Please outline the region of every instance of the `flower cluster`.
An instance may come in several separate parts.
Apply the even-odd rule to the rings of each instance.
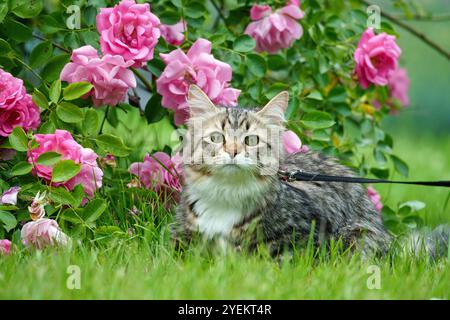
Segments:
[[[7,137],[15,127],[21,127],[25,130],[32,129],[37,129],[40,124],[40,110],[32,101],[31,96],[27,94],[22,80],[14,77],[11,74],[0,69],[0,137]]]
[[[223,106],[236,106],[240,91],[229,86],[232,76],[232,71],[231,66],[214,58],[211,52],[211,41],[199,38],[191,47],[186,54],[181,49],[177,49],[167,54],[159,54],[165,63],[166,67],[156,82],[158,93],[162,95],[162,106],[175,110],[175,123],[178,125],[184,123],[189,116],[189,112],[186,98],[190,84],[196,84],[206,93],[213,103]]]
[[[355,73],[362,88],[367,89],[371,83],[378,86],[383,86],[387,85],[390,91],[391,99],[395,99],[403,106],[409,105],[408,91],[409,85],[409,79],[405,69],[399,68],[398,64],[398,60],[401,54],[401,50],[396,42],[396,37],[385,33],[375,34],[372,28],[368,28],[362,35],[359,41],[357,48],[354,53],[354,59],[356,64],[355,69]],[[379,108],[380,106],[378,101],[375,101],[375,107]],[[392,100],[386,102],[392,106]]]
[[[120,55],[124,60],[128,62],[132,61],[133,67],[142,67],[145,63],[153,58],[154,48],[157,44],[161,33],[159,28],[160,20],[150,10],[150,5],[147,3],[141,4],[137,4],[132,0],[122,0],[119,4],[112,8],[102,8],[96,19],[97,25],[97,29],[100,34],[100,44],[103,55]]]
[[[250,17],[253,21],[246,28],[245,33],[253,37],[256,42],[256,51],[260,52],[264,51],[273,54],[277,52],[281,49],[290,47],[295,40],[300,39],[303,34],[303,30],[298,21],[304,17],[304,13],[300,8],[300,2],[297,0],[290,0],[287,5],[273,12],[269,5],[253,5],[250,12]]]
[[[96,50],[91,46],[84,46],[73,51],[71,58],[72,62],[67,64],[63,69],[60,76],[61,79],[70,83],[75,82],[90,82],[95,87],[85,96],[91,96],[95,106],[108,105],[115,105],[125,100],[128,89],[136,87],[136,80],[131,70],[127,69],[134,63],[131,61],[126,62],[122,56],[106,54],[100,58]]]
[[[95,191],[102,186],[102,181],[103,171],[99,168],[96,160],[98,156],[92,149],[84,148],[76,142],[68,131],[62,130],[56,130],[55,134],[35,134],[36,141],[39,145],[39,147],[29,151],[28,156],[28,162],[33,164],[33,173],[51,184],[53,166],[37,164],[37,160],[40,155],[47,152],[58,152],[63,160],[72,160],[76,163],[81,164],[81,170],[76,176],[67,181],[59,183],[54,183],[54,185],[63,186],[69,190],[73,190],[76,185],[81,184],[86,194],[91,197],[93,196]]]
[[[146,188],[154,191],[163,197],[167,197],[177,199],[178,195],[181,190],[182,164],[182,157],[178,154],[172,157],[163,152],[157,152],[152,155],[146,154],[143,162],[138,162],[131,164],[129,171],[133,174],[138,177],[140,181]]]

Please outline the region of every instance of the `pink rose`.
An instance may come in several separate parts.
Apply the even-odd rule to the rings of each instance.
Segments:
[[[165,62],[166,66],[163,72],[157,80],[157,92],[162,95],[162,105],[167,108],[175,110],[175,123],[178,125],[183,123],[189,118],[189,112],[186,100],[188,89],[190,84],[197,84],[209,97],[213,103],[223,106],[236,106],[240,90],[228,87],[232,77],[232,71],[231,66],[214,58],[211,52],[211,41],[199,38],[192,46],[186,54],[180,49],[176,49],[168,54],[160,54],[161,58]]]
[[[16,205],[17,203],[17,198],[18,194],[21,189],[19,186],[16,186],[9,189],[4,192],[0,199],[0,204],[7,204]]]
[[[158,42],[160,35],[160,31],[159,27],[160,21],[150,10],[150,6],[148,3],[138,4],[131,0],[122,0],[119,4],[112,8],[101,8],[96,20],[97,24],[97,29],[100,34],[100,41],[101,49],[103,54],[118,55],[128,62],[132,62],[133,67],[142,67],[145,63],[153,58],[154,49]]]
[[[381,201],[381,197],[378,193],[373,187],[369,186],[367,189],[368,195],[370,200],[371,200],[375,207],[380,214],[383,207],[383,205]]]
[[[176,46],[178,46],[182,44],[184,40],[184,32],[187,30],[186,23],[182,20],[177,23],[178,24],[172,25],[167,25],[161,24],[160,26],[161,36],[164,38],[167,43]]]
[[[300,2],[297,0],[293,0],[288,2],[287,5],[272,13],[270,6],[266,5],[253,5],[250,12],[250,17],[253,21],[246,28],[245,33],[254,38],[256,42],[256,51],[261,52],[265,51],[271,54],[278,52],[281,49],[290,47],[295,40],[300,39],[304,31],[298,21],[304,17],[304,13],[300,8]]]
[[[0,254],[7,255],[10,253],[11,243],[11,241],[6,239],[0,239]]]
[[[409,78],[406,69],[401,68],[397,68],[395,71],[390,74],[388,81],[388,86],[390,90],[390,94],[391,98],[395,98],[400,102],[402,106],[409,106],[409,98],[408,94],[409,86]]]
[[[58,224],[55,220],[44,218],[42,218],[37,220],[28,222],[22,227],[21,234],[22,241],[25,246],[31,246],[39,250],[45,249],[45,247],[57,245],[58,246],[67,246],[70,242],[70,238],[59,228]]]
[[[98,156],[92,149],[84,148],[76,142],[68,131],[62,130],[56,130],[54,134],[36,134],[35,137],[36,142],[39,143],[39,147],[28,152],[28,162],[33,164],[33,168],[32,173],[51,183],[53,166],[37,165],[37,160],[40,155],[46,152],[56,152],[61,154],[61,160],[72,160],[76,163],[81,164],[81,170],[76,176],[67,181],[60,183],[53,183],[57,186],[63,186],[72,191],[77,184],[82,184],[85,192],[89,197],[93,196],[95,191],[102,186],[102,180],[103,172],[98,166],[96,160]]]
[[[181,189],[182,161],[182,157],[178,154],[172,157],[163,152],[157,152],[151,156],[148,154],[144,157],[144,161],[131,164],[129,171],[131,173],[138,177],[141,183],[147,188],[153,190],[164,197],[164,196],[168,195],[177,199]]]
[[[399,57],[401,53],[401,49],[397,46],[395,36],[389,35],[383,32],[377,35],[375,35],[372,28],[368,28],[362,35],[359,41],[358,46],[354,53],[354,58],[356,63],[355,72],[358,77],[361,87],[366,88],[372,83],[376,85],[384,86],[388,84],[390,74],[397,69]]]
[[[60,76],[61,80],[71,83],[76,82],[90,82],[95,87],[84,97],[91,96],[95,106],[108,105],[115,105],[125,100],[128,89],[136,87],[136,80],[131,70],[126,69],[131,66],[132,62],[125,62],[121,56],[117,55],[114,56],[107,54],[100,59],[96,50],[91,46],[84,46],[73,51],[71,58],[72,62],[65,65]]]
[[[0,69],[0,136],[7,137],[15,127],[21,127],[25,130],[32,129],[37,129],[40,123],[40,110],[32,101],[31,96],[26,93],[26,89],[23,85],[23,81],[14,77],[10,74]]]
[[[14,77],[10,73],[6,72],[0,68],[0,109],[8,109],[13,107],[16,102],[22,100],[26,95],[26,91],[22,80]]]
[[[300,152],[305,153],[309,151],[309,147],[302,145],[300,138],[292,131],[285,131],[283,134],[283,142],[285,153],[288,154]]]

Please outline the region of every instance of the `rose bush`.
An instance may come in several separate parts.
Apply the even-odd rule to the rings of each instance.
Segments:
[[[210,6],[198,0],[162,0],[151,4],[132,1],[85,1],[80,4],[80,17],[67,14],[66,9],[74,1],[64,0],[43,4],[43,0],[36,0],[29,6],[20,0],[0,4],[0,169],[0,239],[22,239],[25,245],[41,249],[50,245],[67,244],[70,236],[85,239],[137,235],[148,238],[148,230],[158,231],[170,222],[170,214],[180,192],[183,173],[178,151],[178,131],[182,132],[189,113],[186,97],[189,84],[199,85],[214,103],[223,107],[253,107],[262,105],[282,90],[288,90],[291,98],[285,114],[288,129],[283,138],[286,153],[303,152],[312,149],[337,157],[361,175],[385,178],[396,172],[408,176],[408,167],[393,151],[394,139],[381,128],[381,119],[409,104],[407,72],[399,67],[401,50],[396,42],[397,36],[392,26],[384,20],[380,29],[367,28],[367,16],[362,2],[338,0],[331,3],[313,0],[269,1],[265,3],[216,1]],[[402,220],[414,215],[400,215],[385,205],[381,212],[389,217],[391,230],[398,232],[406,228]],[[382,206],[380,196],[369,188],[369,194],[380,211]],[[3,252],[9,252],[9,243],[3,242]]]

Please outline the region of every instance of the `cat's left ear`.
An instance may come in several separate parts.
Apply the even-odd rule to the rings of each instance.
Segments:
[[[257,116],[263,117],[269,121],[274,124],[281,125],[285,122],[284,112],[287,108],[289,100],[289,94],[287,91],[283,91],[270,100],[261,110],[257,112]]]
[[[201,88],[196,85],[191,84],[189,88],[187,100],[189,106],[190,118],[205,116],[209,114],[216,114],[219,110],[211,101],[207,95],[203,92]]]

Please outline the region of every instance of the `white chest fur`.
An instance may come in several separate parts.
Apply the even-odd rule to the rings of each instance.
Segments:
[[[242,175],[238,177],[228,175],[225,177],[210,176],[190,184],[189,193],[189,202],[195,203],[193,208],[198,217],[196,221],[198,230],[201,234],[207,238],[211,238],[215,236],[220,236],[227,237],[230,233],[235,225],[242,221],[247,215],[252,214],[259,204],[267,191],[268,184],[251,176]]]

